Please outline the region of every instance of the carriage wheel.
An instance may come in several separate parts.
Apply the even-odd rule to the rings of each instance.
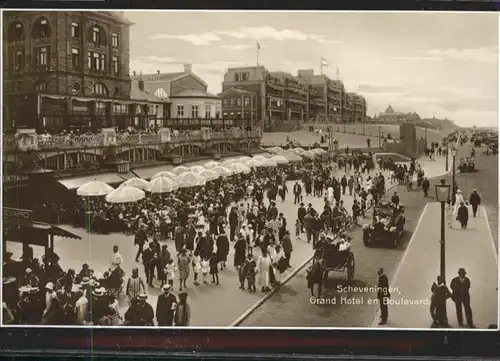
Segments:
[[[348,280],[352,280],[354,278],[355,270],[355,261],[354,256],[351,252],[349,258],[349,263],[347,269],[347,276]]]

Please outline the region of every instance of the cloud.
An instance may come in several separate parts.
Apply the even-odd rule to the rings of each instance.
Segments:
[[[244,50],[249,49],[255,47],[256,49],[256,45],[242,44],[239,44],[235,45],[219,45],[220,48],[231,50]]]
[[[155,40],[166,39],[173,39],[188,42],[194,45],[211,45],[222,40],[218,35],[212,32],[205,32],[207,33],[195,34],[187,34],[183,35],[173,34],[158,34],[150,37],[149,39]]]
[[[170,57],[165,57],[147,56],[141,56],[133,58],[135,59],[147,62],[159,64],[179,64],[180,62],[178,59]]]
[[[498,47],[494,46],[489,47],[473,48],[457,49],[459,48],[437,49],[427,49],[418,51],[419,55],[411,56],[401,56],[391,57],[392,60],[415,61],[442,61],[446,60],[465,61],[485,63],[498,63]]]
[[[314,41],[327,44],[340,44],[341,42],[337,40],[331,39],[324,35],[312,34],[307,34],[296,30],[284,29],[280,30],[267,26],[262,26],[260,27],[244,27],[234,31],[216,31],[216,33],[223,36],[227,36],[239,39],[269,39],[279,41]]]
[[[392,93],[390,94],[397,93],[401,94],[405,93],[403,87],[399,85],[381,84],[379,85],[361,84],[358,87],[358,91],[365,93]]]

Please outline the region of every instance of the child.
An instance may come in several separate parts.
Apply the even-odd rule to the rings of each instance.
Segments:
[[[194,255],[192,263],[194,274],[194,285],[197,286],[201,284],[197,281],[198,277],[198,276],[201,272],[202,267],[201,266],[201,258],[198,252],[195,252]]]
[[[246,278],[248,283],[248,289],[251,293],[255,293],[256,291],[255,281],[256,279],[256,263],[251,254],[249,254],[247,258],[246,274]]]
[[[210,270],[210,265],[208,260],[204,258],[201,261],[201,270],[204,284],[207,284],[207,282],[206,278]]]
[[[168,284],[173,287],[173,283],[175,278],[175,274],[176,268],[173,259],[170,259],[166,264],[164,270],[165,278]]]
[[[299,239],[301,231],[301,224],[299,219],[297,217],[295,224],[295,232],[297,239]]]
[[[213,251],[211,258],[209,259],[209,263],[210,273],[212,276],[212,284],[214,284],[219,285],[218,268],[218,262],[217,254],[214,252]]]
[[[360,201],[360,215],[363,217],[365,217],[366,207],[366,201],[361,196]]]
[[[252,255],[248,253],[247,258],[238,268],[238,273],[240,285],[239,289],[245,290],[245,281],[247,274],[246,275],[248,264],[249,266],[249,259],[252,259]]]

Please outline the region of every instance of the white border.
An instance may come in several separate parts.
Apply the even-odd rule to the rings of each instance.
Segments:
[[[361,327],[239,327],[224,326],[210,327],[188,326],[181,329],[208,330],[233,330],[237,329],[246,330],[339,330],[401,331],[443,331],[443,329],[421,328]],[[153,329],[157,330],[168,329],[180,329],[176,327],[140,326],[100,326],[96,325],[88,326],[58,325],[3,325],[2,313],[0,315],[0,328],[10,328],[35,329],[52,328],[85,329],[117,329],[121,330],[132,329]],[[227,13],[236,13],[240,12],[249,13],[284,13],[293,11],[279,10],[210,10],[214,12]],[[159,9],[155,10],[149,9],[120,9],[125,12],[150,12],[154,11],[171,12],[191,12],[195,13],[200,12],[205,12],[208,10],[183,10],[175,9],[169,10]],[[46,12],[63,11],[68,11],[68,9],[25,9],[13,9],[0,9],[0,15],[3,21],[3,12],[20,11],[42,11]],[[407,254],[416,233],[414,232],[400,261],[396,270],[393,280],[395,279]],[[248,313],[250,313],[271,296],[271,294],[267,294],[237,319],[237,321]],[[486,217],[487,226],[490,232],[492,242],[492,246],[498,262],[498,257],[499,253],[495,246],[494,240],[486,213],[486,211],[483,206],[483,211]],[[303,13],[323,13],[327,12],[344,13],[351,13],[354,11],[342,10],[323,11],[313,10],[302,10]],[[308,259],[302,264],[290,273],[285,282],[292,278],[295,274],[299,272],[302,268],[311,259]],[[117,11],[117,9],[69,9],[72,11]],[[497,332],[499,329],[467,329],[467,331],[488,332]],[[419,226],[428,205],[425,205],[415,229]],[[3,47],[0,55],[0,68],[3,75]],[[2,83],[0,102],[1,107],[3,110],[3,94],[4,86]],[[3,180],[0,186],[0,202],[2,201],[3,193]],[[500,14],[497,14],[498,29],[500,39]],[[0,30],[0,38],[3,46],[3,24]],[[462,332],[465,329],[446,329],[446,331]],[[380,13],[380,11],[361,11],[357,13]],[[3,132],[3,113],[0,117],[0,125]],[[383,13],[401,13],[401,11],[383,11]],[[462,14],[464,12],[452,12],[454,11],[440,12],[434,13],[458,13]],[[3,167],[0,167],[0,177],[3,179]],[[0,300],[2,300],[3,287],[0,287]],[[498,89],[497,98],[500,93],[500,81],[498,81]],[[3,160],[3,147],[0,147],[0,154]],[[498,284],[500,288],[500,267],[499,269]],[[408,11],[407,13],[421,13],[421,11]],[[492,12],[475,12],[473,13],[490,14]],[[498,312],[498,317],[497,326],[500,322],[500,312]],[[497,64],[500,72],[500,60],[497,60]],[[498,299],[498,308],[500,311],[500,296]],[[3,242],[0,242],[0,251],[3,251],[2,246]],[[2,273],[2,269],[0,267],[0,277]],[[500,123],[500,111],[499,113],[499,125]],[[498,162],[500,170],[500,158]],[[0,224],[4,221],[2,217]],[[2,210],[0,210],[0,215],[2,215]],[[498,201],[500,205],[500,196]]]

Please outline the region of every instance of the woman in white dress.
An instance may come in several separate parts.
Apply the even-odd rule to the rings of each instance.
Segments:
[[[465,205],[465,201],[464,198],[460,189],[457,189],[455,197],[454,211],[453,212],[455,219],[456,217],[458,212],[458,208],[459,208],[461,203],[463,202]]]
[[[281,282],[282,277],[282,273],[280,269],[280,260],[284,258],[285,257],[284,252],[278,244],[275,248],[275,253],[272,258],[273,273],[274,273],[276,283],[278,286]]]
[[[451,200],[449,200],[446,204],[445,208],[446,220],[449,228],[452,228],[453,222],[454,212],[454,208],[451,203]]]
[[[258,278],[258,282],[261,287],[262,292],[270,292],[270,284],[269,269],[271,265],[271,258],[268,253],[266,248],[264,248],[261,255],[258,257],[256,270]]]

